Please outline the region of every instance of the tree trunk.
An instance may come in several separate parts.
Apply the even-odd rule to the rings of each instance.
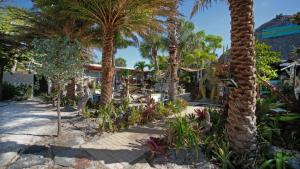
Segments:
[[[226,128],[226,134],[227,138],[235,152],[243,154],[248,154],[252,157],[254,157],[254,153],[257,147],[257,142],[256,137],[257,133],[255,112],[256,108],[256,77],[254,41],[254,30],[253,7],[253,0],[229,0],[231,17],[231,54],[232,60],[230,64],[230,69],[232,77],[237,83],[238,87],[233,89],[230,93],[229,98],[229,107]],[[248,160],[253,162],[253,158],[249,158]],[[250,168],[254,168],[252,165]]]
[[[177,49],[177,45],[176,26],[176,17],[171,17],[173,18],[169,18],[168,22],[169,36],[169,65],[170,81],[168,90],[169,98],[171,101],[175,101],[176,100],[177,92],[177,85],[178,79],[177,75],[178,67]],[[176,7],[175,9],[177,9]]]
[[[75,79],[74,77],[66,87],[66,91],[67,91],[66,95],[69,101],[75,101]]]
[[[155,67],[156,71],[159,71],[159,65],[157,55],[157,51],[155,47],[153,47],[152,50],[152,57]]]
[[[177,73],[178,69],[176,55],[176,49],[178,49],[174,46],[170,46],[169,48],[170,58],[169,57],[170,65],[170,80],[169,89],[168,94],[169,92],[169,98],[171,101],[175,101],[177,96],[177,84],[178,80]]]
[[[60,99],[61,95],[61,89],[59,85],[58,84],[58,88],[57,101],[57,113],[58,119],[57,123],[58,121],[57,126],[58,124],[57,129],[57,136],[60,136],[61,134],[61,116],[60,107],[61,97]]]
[[[101,92],[100,105],[105,105],[111,102],[112,98],[113,77],[114,73],[113,60],[112,61],[114,45],[113,40],[113,32],[112,27],[106,27],[104,31],[104,36],[102,62],[102,71],[101,88]]]
[[[4,99],[3,98],[3,79],[4,67],[2,66],[0,66],[0,100]]]

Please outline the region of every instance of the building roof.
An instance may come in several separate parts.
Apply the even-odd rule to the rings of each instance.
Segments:
[[[89,70],[96,71],[102,71],[102,65],[100,64],[85,64],[84,67]],[[116,71],[127,70],[135,72],[140,72],[140,71],[133,68],[125,67],[115,67],[115,69]],[[146,69],[144,72],[148,72]]]

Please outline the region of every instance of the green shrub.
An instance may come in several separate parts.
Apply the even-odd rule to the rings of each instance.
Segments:
[[[175,102],[175,106],[176,104],[177,106],[180,110],[180,112],[187,108],[188,104],[185,100],[181,99],[177,99]]]
[[[163,103],[164,102],[158,102],[157,104],[156,102],[155,108],[156,114],[156,118],[159,119],[159,118],[168,116],[173,113],[171,112],[172,111],[168,109]]]
[[[129,125],[131,125],[140,124],[142,119],[142,111],[137,107],[134,107],[130,108],[130,114],[128,120]]]
[[[48,104],[53,103],[54,95],[55,94],[49,94],[51,95],[44,93],[43,92],[40,96],[40,98],[41,98],[43,102]]]
[[[8,83],[4,82],[2,88],[3,86],[3,99],[5,100],[9,100],[18,95],[19,94],[16,87],[15,86]]]
[[[224,129],[226,120],[226,118],[223,112],[222,111],[222,110],[215,109],[211,108],[209,108],[207,109],[209,114],[210,114],[210,120],[212,124],[212,132],[218,133],[219,134],[223,134]]]
[[[3,85],[3,98],[4,100],[8,100],[16,98],[20,100],[24,100],[30,98],[32,95],[32,87],[30,85],[20,84],[19,86],[15,86],[11,84],[4,82]]]
[[[105,131],[109,132],[110,131],[114,131],[114,120],[116,117],[117,116],[115,110],[113,103],[109,103],[111,104],[107,104],[103,107],[99,109],[97,113],[98,113],[99,126],[98,128],[100,132],[104,132]]]
[[[222,168],[223,169],[234,169],[234,167],[231,161],[231,157],[233,156],[233,152],[230,149],[229,143],[224,141],[220,141],[220,142],[214,144],[213,151],[212,151],[219,163]]]
[[[168,138],[168,143],[172,146],[174,146],[177,150],[181,149],[194,148],[198,148],[200,141],[199,132],[198,134],[197,130],[193,129],[188,120],[187,117],[175,117],[177,118],[173,121],[170,121],[169,123]]]
[[[265,161],[263,163],[260,167],[260,169],[270,169],[274,168],[279,169],[285,169],[290,168],[289,164],[288,163],[289,159],[293,156],[291,155],[293,154],[287,153],[280,151],[281,152],[276,152],[273,156],[272,158],[268,159]]]

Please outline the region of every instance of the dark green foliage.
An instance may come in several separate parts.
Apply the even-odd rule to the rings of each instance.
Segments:
[[[277,152],[273,155],[274,156],[267,159],[267,160],[263,162],[263,163],[260,167],[260,169],[274,169],[272,168],[281,169],[291,169],[291,166],[289,166],[288,161],[292,156],[290,153],[286,153],[281,151],[282,152]]]
[[[14,99],[21,100],[28,99],[32,94],[32,87],[30,85],[20,84],[19,86],[15,87],[15,86],[8,83],[3,83],[3,99],[6,100]]]

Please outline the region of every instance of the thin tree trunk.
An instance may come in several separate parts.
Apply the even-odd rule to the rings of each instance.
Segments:
[[[0,66],[0,100],[4,99],[3,98],[3,79],[4,67],[2,66]]]
[[[101,86],[101,92],[100,105],[105,105],[111,102],[112,98],[113,76],[114,76],[113,59],[112,61],[114,45],[113,42],[113,32],[112,27],[106,27],[104,31],[104,42],[103,46],[102,65],[102,77],[101,81],[102,85]]]
[[[72,78],[72,79],[68,85],[66,87],[66,91],[67,91],[66,95],[69,101],[75,101],[75,78]]]
[[[238,85],[238,87],[233,89],[230,93],[229,98],[229,105],[227,122],[226,127],[226,135],[233,149],[236,152],[240,154],[247,154],[251,156],[246,160],[250,163],[254,161],[255,151],[257,147],[257,141],[256,137],[257,133],[255,112],[256,108],[256,78],[255,74],[256,70],[255,65],[254,32],[253,0],[229,0],[231,17],[231,54],[232,60],[230,64],[230,69],[232,77]],[[254,168],[253,164],[249,164],[248,168]]]
[[[60,106],[61,98],[60,100],[61,94],[61,89],[59,85],[58,84],[58,88],[57,101],[57,114],[58,118],[57,125],[58,125],[57,128],[57,136],[60,136],[61,134],[61,117]]]
[[[152,49],[152,59],[153,59],[156,71],[159,71],[159,65],[157,55],[157,51],[154,46]]]

